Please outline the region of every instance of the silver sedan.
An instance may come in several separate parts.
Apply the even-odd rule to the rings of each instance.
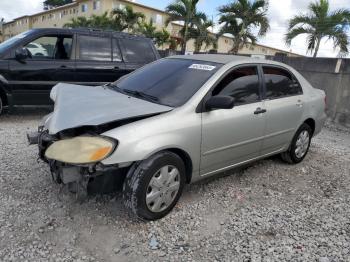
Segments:
[[[169,213],[176,204],[186,183],[192,183],[224,171],[259,159],[278,154],[288,163],[295,164],[303,161],[309,149],[311,138],[320,132],[325,120],[325,93],[312,87],[301,74],[289,66],[272,61],[227,55],[195,55],[169,57],[150,64],[109,85],[98,87],[79,86],[61,83],[52,89],[51,97],[55,102],[54,112],[43,119],[38,132],[27,134],[30,143],[39,143],[39,156],[49,164],[54,180],[67,187],[79,197],[98,192],[108,192],[122,184],[125,206],[139,217],[148,220],[159,219]]]

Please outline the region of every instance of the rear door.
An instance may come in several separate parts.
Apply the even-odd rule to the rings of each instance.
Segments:
[[[13,102],[17,105],[45,105],[51,103],[49,96],[51,90],[54,85],[60,82],[75,82],[75,76],[74,72],[75,68],[75,63],[72,50],[73,42],[73,35],[69,34],[48,34],[39,36],[27,41],[19,48],[25,47],[29,51],[30,57],[23,61],[19,61],[14,58],[10,59],[9,68],[9,81],[11,84],[13,92]]]
[[[279,151],[285,147],[291,140],[300,122],[303,111],[303,94],[301,86],[294,76],[287,70],[283,68],[274,66],[267,66],[262,66],[264,85],[264,108],[267,110],[266,115],[266,124],[265,137],[262,149],[262,154],[267,154]]]
[[[120,45],[122,53],[123,58],[125,63],[126,69],[130,72],[156,60],[157,58],[153,47],[151,41],[147,39],[137,38],[120,38]]]
[[[115,81],[126,73],[125,70],[125,66],[122,60],[117,40],[112,39],[110,35],[99,36],[87,35],[82,34],[78,36],[77,46],[76,71],[77,83],[87,85],[101,85]]]

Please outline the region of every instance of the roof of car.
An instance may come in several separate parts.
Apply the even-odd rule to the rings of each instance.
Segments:
[[[139,35],[135,35],[123,32],[116,31],[112,30],[105,30],[90,28],[39,28],[37,29],[32,29],[33,32],[55,33],[61,33],[65,34],[74,33],[79,33],[95,35],[99,36],[108,35],[112,34],[112,35],[116,37],[127,38],[132,38],[147,39],[146,37]]]

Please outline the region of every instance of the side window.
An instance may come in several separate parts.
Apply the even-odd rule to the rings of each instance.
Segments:
[[[236,69],[231,72],[222,80],[220,82],[213,91],[213,96],[219,95],[224,96],[229,96],[233,97],[235,101],[235,105],[239,105],[252,103],[256,102],[260,100],[259,79],[257,67],[241,67],[243,68]]]
[[[28,58],[35,59],[70,59],[71,52],[72,48],[72,36],[45,36],[36,39],[32,41],[24,46],[29,51],[31,56]]]
[[[121,54],[119,46],[118,40],[114,38],[113,41],[113,61],[121,62],[122,60]]]
[[[78,51],[79,58],[80,60],[101,61],[112,61],[111,55],[112,53],[111,43],[111,39],[106,37],[100,37],[90,36],[80,35],[78,39],[79,53]]]
[[[288,71],[279,68],[271,67],[263,67],[264,76],[266,89],[266,98],[270,99],[274,99],[289,96],[297,95],[302,94],[302,89],[298,82],[294,79]]]
[[[155,56],[154,52],[149,42],[147,41],[138,40],[132,39],[121,39],[121,42],[123,46],[123,57],[126,62],[133,62],[137,63],[139,62],[144,63],[148,63],[153,61],[156,59]]]

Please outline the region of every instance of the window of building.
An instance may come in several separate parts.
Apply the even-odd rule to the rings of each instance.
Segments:
[[[88,11],[88,5],[86,4],[82,4],[81,6],[81,10],[83,13]]]
[[[236,69],[231,72],[226,76],[220,82],[213,91],[212,95],[215,96],[219,95],[222,96],[229,96],[233,97],[235,101],[235,105],[240,105],[258,102],[260,99],[259,77],[258,74],[257,67],[241,67],[243,68]]]
[[[302,94],[302,89],[298,82],[293,78],[289,72],[280,68],[272,67],[263,67],[264,76],[266,91],[266,98],[270,99],[274,99],[289,96]]]
[[[149,42],[147,41],[136,41],[133,39],[121,39],[121,40],[123,47],[123,57],[126,62],[136,62],[134,63],[140,62],[145,63],[151,62],[155,60],[155,56],[152,48]]]
[[[158,25],[162,25],[163,23],[163,18],[161,14],[156,14],[155,17],[155,23]]]
[[[111,45],[111,40],[110,38],[106,38],[90,36],[86,36],[82,35],[83,36],[79,36],[78,45],[79,43],[79,57],[81,60],[102,61],[110,61],[112,60],[111,56],[112,52]]]
[[[93,9],[96,10],[100,10],[100,6],[101,4],[100,0],[96,0],[98,1],[94,1],[93,4]]]
[[[62,36],[45,36],[37,39],[25,45],[31,55],[31,59],[69,59],[71,54],[72,44],[72,37]]]

